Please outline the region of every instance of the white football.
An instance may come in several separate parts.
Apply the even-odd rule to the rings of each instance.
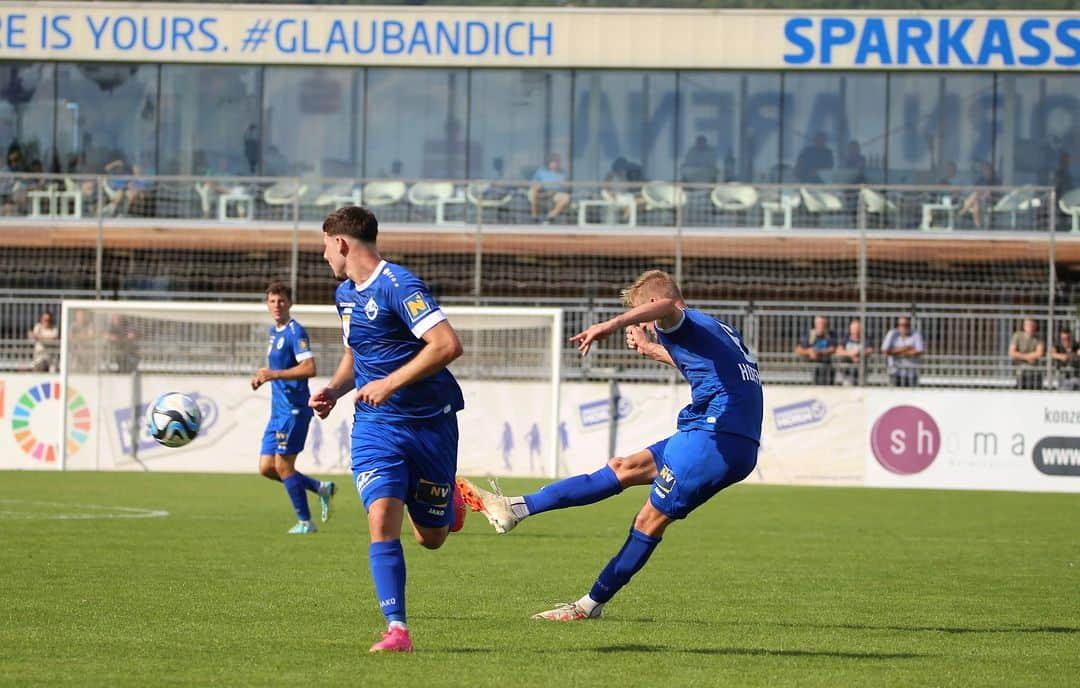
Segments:
[[[168,392],[157,397],[147,410],[146,420],[149,433],[153,439],[163,446],[174,448],[186,445],[197,436],[202,422],[202,414],[196,402],[190,397],[180,393]]]

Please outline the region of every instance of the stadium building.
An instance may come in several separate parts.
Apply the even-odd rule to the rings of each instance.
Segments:
[[[926,342],[919,364],[919,386],[945,388],[1066,388],[1070,370],[1048,357],[1022,376],[1008,350],[1023,317],[1035,317],[1044,335],[1075,324],[1080,240],[1080,20],[1071,12],[858,12],[58,3],[4,4],[0,32],[0,143],[7,145],[0,220],[5,368],[22,371],[34,360],[25,330],[63,298],[254,301],[270,278],[287,280],[301,303],[328,303],[335,285],[323,263],[320,224],[327,211],[348,202],[371,206],[381,219],[381,250],[425,277],[444,304],[562,308],[564,335],[618,309],[617,291],[647,267],[667,268],[683,284],[689,300],[741,328],[771,385],[888,386],[894,366],[880,355],[825,371],[795,350],[821,315],[839,343],[855,317],[875,349],[901,317],[909,317]],[[206,338],[196,369],[243,371],[262,340],[240,331],[157,330],[148,323],[136,368],[145,374],[177,370],[169,352],[144,343],[157,336]],[[559,350],[563,380],[667,382],[671,377],[612,344],[585,360]],[[546,339],[498,372],[499,348],[476,336],[475,376],[547,378]],[[113,355],[88,359],[97,372],[128,372]],[[314,338],[330,349],[337,335],[332,327]]]

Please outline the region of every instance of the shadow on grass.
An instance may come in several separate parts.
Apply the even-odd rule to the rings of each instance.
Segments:
[[[858,631],[875,630],[905,632],[935,632],[960,635],[967,634],[1080,634],[1080,628],[1059,626],[999,627],[986,627],[930,626],[907,626],[860,624],[789,624],[783,623],[777,625],[793,628],[813,628],[854,630]]]
[[[912,653],[851,652],[845,651],[753,648],[754,647],[718,647],[690,648],[661,645],[635,644],[620,644],[594,647],[561,648],[557,650],[516,648],[512,651],[516,654],[534,654],[538,655],[576,653],[651,653],[750,656],[783,657],[823,657],[858,660],[884,660],[911,659],[929,656],[924,654]],[[504,651],[496,648],[459,647],[436,650],[452,654],[470,654],[499,653]]]

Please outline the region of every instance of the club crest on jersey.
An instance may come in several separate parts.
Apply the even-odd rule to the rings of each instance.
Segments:
[[[305,339],[302,339],[298,340],[298,347],[300,350],[304,350],[308,349],[308,341]]]
[[[374,300],[374,299],[370,297],[364,308],[364,312],[369,320],[374,320],[378,316],[379,310],[378,304]]]
[[[421,291],[416,291],[401,302],[405,307],[412,323],[416,322],[422,317],[427,314],[432,310]]]

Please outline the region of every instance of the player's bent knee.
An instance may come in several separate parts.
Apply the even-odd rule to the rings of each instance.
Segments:
[[[666,529],[673,521],[670,517],[656,509],[650,502],[646,502],[645,506],[640,510],[634,520],[633,528],[640,532],[655,538],[660,538]]]
[[[439,549],[445,542],[449,532],[449,528],[435,529],[425,529],[415,528],[414,535],[417,543],[426,549],[433,550]]]

